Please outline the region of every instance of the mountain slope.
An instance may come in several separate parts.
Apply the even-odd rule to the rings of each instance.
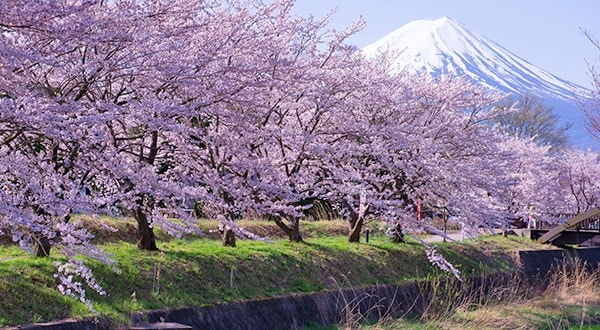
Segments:
[[[468,76],[476,82],[507,93],[520,94],[531,93],[543,99],[547,105],[552,106],[561,119],[561,124],[570,123],[574,126],[568,132],[571,141],[581,148],[599,148],[599,143],[593,139],[584,126],[584,115],[577,105],[577,101],[589,95],[589,91],[582,87],[567,81],[539,68],[514,54],[484,36],[470,31],[460,23],[447,17],[434,20],[421,20],[410,22],[379,40],[362,49],[366,57],[373,57],[382,52],[390,52],[394,57],[393,66],[394,70],[424,71],[434,75],[451,73]]]

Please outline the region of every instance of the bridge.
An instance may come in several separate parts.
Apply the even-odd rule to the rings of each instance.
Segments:
[[[558,226],[551,229],[537,229],[530,232],[531,238],[542,244],[551,244],[557,246],[575,245],[582,246],[600,246],[600,208],[596,208],[578,215]]]

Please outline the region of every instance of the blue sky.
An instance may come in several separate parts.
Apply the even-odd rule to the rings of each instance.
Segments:
[[[412,20],[429,18],[434,19],[447,16],[461,22],[469,29],[486,36],[527,61],[560,77],[589,88],[591,84],[588,72],[586,61],[600,66],[600,50],[596,49],[582,34],[580,29],[591,30],[600,40],[600,1],[594,0],[424,0],[297,0],[293,13],[303,16],[311,14],[320,18],[335,9],[330,27],[340,29],[345,27],[362,15],[367,23],[367,27],[351,39],[352,43],[360,47],[368,45]]]

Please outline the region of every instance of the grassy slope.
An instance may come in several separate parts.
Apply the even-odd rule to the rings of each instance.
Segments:
[[[421,245],[411,241],[406,244],[393,244],[381,233],[372,234],[370,243],[348,244],[345,237],[338,235],[346,231],[343,222],[324,222],[306,223],[302,229],[307,242],[302,245],[275,238],[271,243],[238,240],[238,248],[223,248],[219,241],[209,238],[165,239],[158,244],[163,253],[138,250],[128,235],[121,237],[129,241],[121,241],[118,233],[111,236],[98,230],[97,236],[103,238],[98,243],[118,262],[120,273],[116,274],[105,265],[91,264],[98,281],[107,290],[108,296],[89,295],[99,313],[118,322],[127,322],[131,312],[150,309],[171,308],[268,297],[290,293],[337,289],[341,287],[401,282],[440,273],[428,263]],[[70,317],[86,317],[91,315],[86,306],[76,300],[62,296],[55,290],[56,282],[52,262],[61,257],[56,255],[49,259],[35,259],[11,245],[1,245],[0,253],[0,327]],[[513,269],[514,250],[541,247],[523,238],[489,237],[463,243],[438,243],[438,250],[466,275]],[[268,236],[278,236],[278,230],[270,224],[246,222],[245,226]],[[204,222],[200,225],[208,232],[216,223]],[[119,224],[122,233],[126,233],[131,229],[129,224]]]

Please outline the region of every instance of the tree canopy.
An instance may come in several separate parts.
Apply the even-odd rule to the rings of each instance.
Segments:
[[[507,134],[516,136],[521,139],[531,138],[537,143],[543,146],[549,146],[555,151],[568,147],[569,143],[566,132],[570,127],[570,125],[560,126],[558,117],[553,111],[552,107],[546,106],[541,99],[531,94],[524,94],[526,95],[516,97],[512,96],[503,100],[498,106],[507,109],[515,109],[494,119]]]

